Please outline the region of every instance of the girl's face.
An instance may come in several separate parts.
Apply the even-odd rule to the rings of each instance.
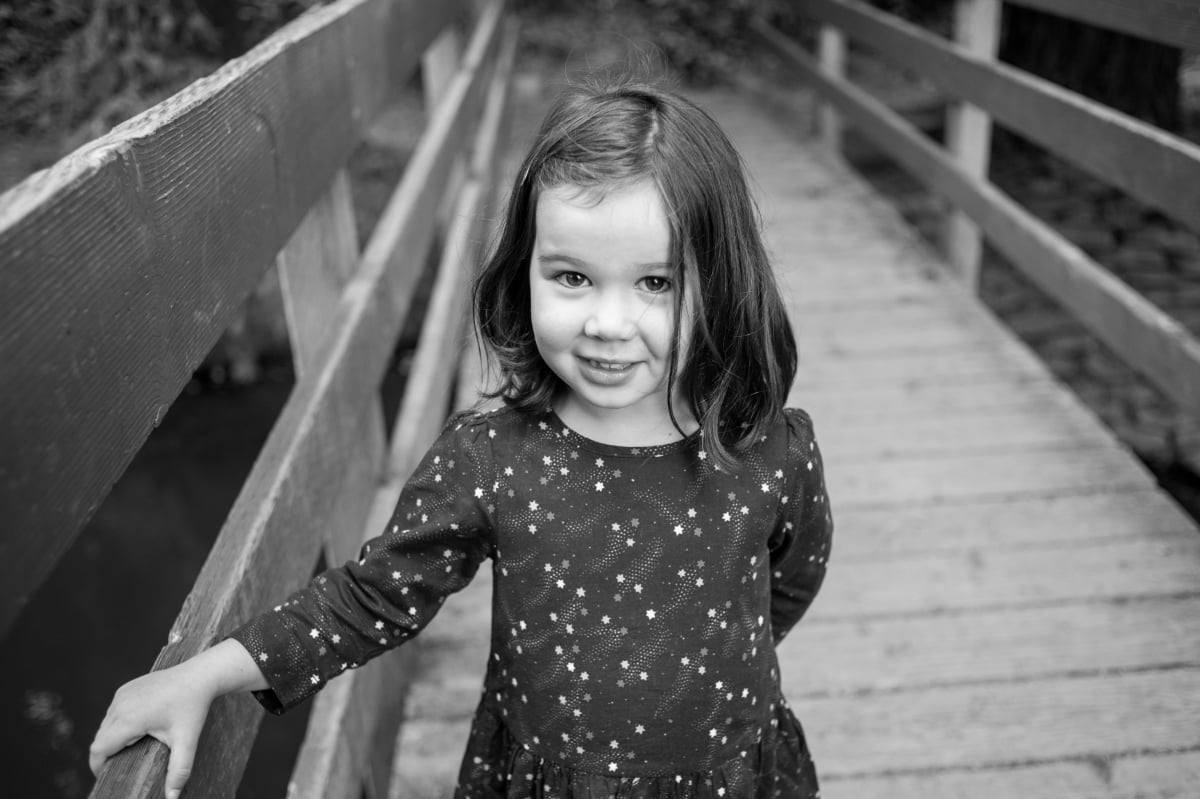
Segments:
[[[664,205],[654,184],[646,181],[610,189],[598,200],[595,191],[570,185],[544,190],[537,201],[535,240],[529,269],[532,325],[540,356],[568,388],[555,407],[562,420],[578,432],[609,444],[650,445],[679,437],[668,413],[668,374],[674,331],[677,279],[670,257],[671,236]],[[695,425],[689,410],[676,396],[673,409],[686,432]],[[680,352],[685,352],[690,324],[686,318],[680,332]]]

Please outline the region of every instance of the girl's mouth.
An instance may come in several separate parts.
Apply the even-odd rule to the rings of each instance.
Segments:
[[[594,368],[606,371],[619,372],[626,370],[632,365],[630,362],[623,362],[607,361],[591,359],[584,359],[588,364]]]

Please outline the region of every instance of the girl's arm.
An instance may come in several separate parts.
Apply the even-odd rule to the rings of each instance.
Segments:
[[[88,765],[97,777],[107,760],[121,750],[148,735],[167,745],[171,749],[164,788],[168,799],[177,798],[191,772],[198,740],[212,701],[225,694],[241,691],[261,690],[267,687],[267,682],[251,656],[237,640],[227,639],[177,665],[138,677],[118,689],[90,748]]]
[[[771,616],[774,641],[778,643],[803,616],[813,601],[823,581],[830,552],[833,522],[823,476],[823,464],[813,431],[811,419],[802,411],[789,409],[785,411],[788,427],[788,478],[787,501],[781,504],[782,514],[769,544],[770,552],[772,589]]]

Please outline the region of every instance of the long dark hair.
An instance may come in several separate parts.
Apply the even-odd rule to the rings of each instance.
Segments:
[[[671,256],[681,282],[676,293],[676,325],[668,378],[679,385],[703,431],[704,446],[715,466],[735,469],[738,453],[757,441],[781,411],[796,370],[795,341],[760,234],[761,221],[747,186],[742,160],[714,119],[692,102],[672,92],[644,83],[623,82],[607,86],[577,86],[563,93],[551,107],[518,174],[496,247],[474,283],[474,308],[480,337],[495,353],[501,377],[492,395],[523,411],[547,411],[564,385],[541,359],[534,339],[530,310],[529,265],[535,237],[535,210],[540,192],[563,184],[599,191],[644,180],[654,181],[666,209],[671,230]],[[678,353],[684,296],[694,295],[693,331],[687,353]]]

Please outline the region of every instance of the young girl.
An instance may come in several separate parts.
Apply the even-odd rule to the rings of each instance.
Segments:
[[[147,733],[169,744],[168,797],[183,785],[210,701],[228,690],[252,690],[266,709],[279,713],[309,697],[337,675],[413,637],[488,558],[495,572],[491,650],[483,697],[477,711],[455,795],[461,799],[547,797],[816,797],[816,776],[801,729],[781,694],[775,645],[807,610],[826,572],[832,525],[812,423],[803,411],[782,408],[796,368],[795,344],[763,245],[739,157],[715,122],[691,102],[655,87],[628,84],[568,92],[554,105],[519,173],[498,247],[474,286],[477,325],[499,363],[501,411],[463,413],[452,419],[408,482],[384,535],[366,544],[359,560],[319,576],[306,588],[186,663],[139,678],[119,690],[92,746],[92,767]]]

